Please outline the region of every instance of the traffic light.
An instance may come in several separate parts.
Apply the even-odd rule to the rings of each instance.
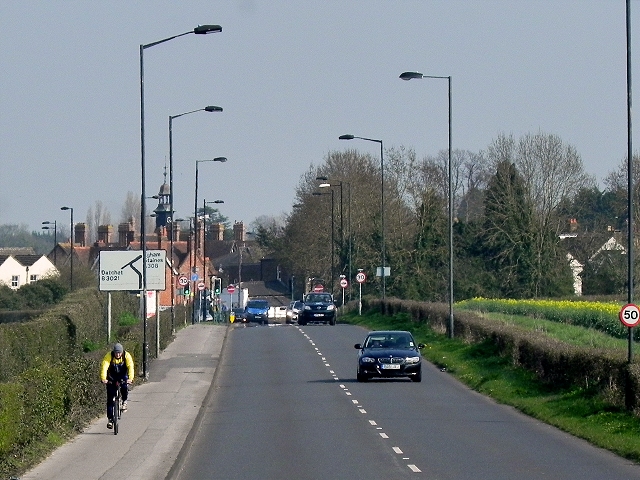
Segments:
[[[214,294],[219,295],[221,292],[221,278],[215,278],[214,281]]]
[[[186,284],[188,285],[184,286],[183,292],[184,296],[189,296],[190,294],[190,285]]]

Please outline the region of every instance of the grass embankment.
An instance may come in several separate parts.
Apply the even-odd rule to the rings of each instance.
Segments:
[[[412,331],[417,341],[426,345],[422,352],[424,357],[473,389],[504,404],[511,405],[526,414],[631,460],[640,462],[640,419],[623,409],[614,406],[601,395],[587,388],[558,389],[537,380],[533,374],[521,368],[514,367],[510,359],[500,356],[495,346],[488,341],[477,344],[468,344],[435,332],[427,326],[412,322],[407,314],[385,316],[377,312],[362,315],[348,314],[341,317],[341,321],[365,326],[371,329],[399,329]],[[611,348],[625,348],[626,342],[589,329],[536,319],[491,313],[485,315],[533,329],[542,329],[552,337],[575,344]]]

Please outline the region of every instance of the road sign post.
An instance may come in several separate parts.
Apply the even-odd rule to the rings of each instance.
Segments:
[[[363,269],[358,269],[358,273],[356,275],[356,281],[358,282],[359,286],[359,315],[361,315],[362,309],[362,285],[366,280],[366,274],[361,270]]]
[[[342,289],[342,302],[341,306],[344,307],[345,299],[345,290],[348,286],[348,282],[345,275],[340,275],[341,279],[340,280],[340,285]]]

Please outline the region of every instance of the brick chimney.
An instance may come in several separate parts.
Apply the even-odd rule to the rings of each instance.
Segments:
[[[113,225],[99,225],[98,228],[98,242],[104,243],[106,245],[110,244],[112,241],[113,229]]]
[[[224,240],[224,234],[225,228],[224,224],[218,223],[216,223],[211,225],[211,238],[215,241],[220,241]]]
[[[76,246],[85,247],[87,238],[86,227],[86,223],[76,223],[74,229],[75,233],[74,238],[74,242]]]
[[[234,240],[237,241],[244,242],[245,240],[245,228],[243,222],[235,222],[233,228],[234,236]]]
[[[134,232],[135,234],[133,223],[129,222],[130,223],[123,223],[119,224],[118,228],[119,238],[119,243],[118,241],[119,246],[124,247],[128,246],[130,243],[134,241]]]
[[[173,241],[179,241],[180,237],[180,226],[179,222],[169,224],[171,225],[171,235],[170,239],[173,238]]]

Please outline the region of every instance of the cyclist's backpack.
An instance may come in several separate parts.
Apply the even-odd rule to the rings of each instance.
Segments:
[[[112,350],[111,355],[111,360],[109,370],[113,375],[121,376],[125,376],[128,372],[127,367],[126,355],[126,351],[123,351],[122,358],[122,363],[118,364],[114,364],[114,353]]]

